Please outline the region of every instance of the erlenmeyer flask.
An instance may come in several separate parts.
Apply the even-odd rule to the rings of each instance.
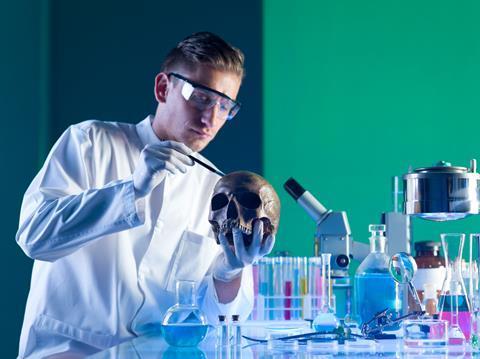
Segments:
[[[176,304],[169,308],[164,317],[162,323],[162,330],[164,338],[168,344],[181,347],[190,347],[195,346],[205,338],[208,328],[208,324],[205,316],[200,310],[197,304],[196,285],[195,281],[179,280],[176,284]]]
[[[459,233],[447,233],[441,235],[442,246],[446,263],[446,275],[443,284],[439,302],[439,310],[440,318],[449,321],[449,344],[458,345],[463,345],[470,336],[470,307],[461,269],[462,254],[465,238],[465,234]]]

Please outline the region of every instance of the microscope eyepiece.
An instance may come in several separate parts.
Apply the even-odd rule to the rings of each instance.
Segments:
[[[284,183],[284,187],[287,192],[296,200],[304,194],[305,190],[295,179],[291,177]]]

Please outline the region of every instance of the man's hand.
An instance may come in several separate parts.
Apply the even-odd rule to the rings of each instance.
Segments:
[[[262,244],[263,232],[263,223],[260,219],[254,223],[253,234],[253,239],[251,244],[246,249],[243,239],[242,231],[236,228],[232,229],[234,248],[228,244],[228,240],[223,234],[219,233],[219,239],[223,252],[217,258],[213,267],[213,277],[219,281],[228,282],[239,276],[242,272],[242,268],[253,263],[264,256],[270,253],[275,243],[275,237],[273,234],[268,236]]]
[[[136,198],[141,198],[145,196],[164,179],[167,173],[176,174],[180,172],[184,174],[187,170],[187,166],[191,166],[195,164],[187,155],[193,153],[188,147],[181,143],[173,141],[164,141],[160,144],[146,145],[142,151],[137,165],[133,174],[133,181]]]

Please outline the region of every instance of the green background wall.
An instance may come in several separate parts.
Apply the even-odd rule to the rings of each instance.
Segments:
[[[226,171],[240,167],[262,172],[277,188],[282,198],[282,221],[276,249],[286,249],[297,255],[311,255],[314,224],[282,189],[283,182],[292,175],[329,208],[347,211],[355,240],[366,241],[368,224],[378,222],[381,212],[391,209],[391,176],[405,173],[410,165],[414,167],[429,165],[442,158],[463,166],[472,158],[478,158],[480,47],[478,19],[480,4],[475,1],[403,1],[263,1],[263,31],[261,2],[254,0],[235,4],[234,12],[221,1],[200,2],[191,1],[167,5],[158,1],[102,1],[68,2],[57,0],[0,1],[0,120],[4,128],[0,133],[0,153],[3,164],[0,189],[3,202],[0,212],[2,231],[0,271],[3,286],[0,301],[3,316],[1,357],[15,357],[30,275],[31,263],[14,241],[22,195],[42,162],[46,151],[67,125],[93,117],[104,120],[122,120],[135,122],[152,110],[151,79],[166,48],[190,32],[206,29],[218,32],[246,51],[247,59],[247,77],[240,96],[244,105],[237,123],[222,134],[206,154]],[[479,216],[454,223],[433,223],[417,220],[413,223],[415,240],[437,238],[441,231],[480,231]],[[249,138],[248,151],[231,149],[244,144],[243,138]],[[263,86],[262,81],[262,44],[263,48]]]
[[[470,158],[480,158],[479,132],[480,128],[480,32],[478,22],[480,3],[473,1],[348,1],[288,1],[264,0],[264,172],[280,192],[283,208],[276,249],[286,249],[297,255],[312,255],[315,224],[281,187],[291,175],[328,208],[347,211],[354,239],[367,243],[369,223],[379,223],[381,212],[392,210],[391,176],[405,174],[411,164],[414,168],[433,165],[439,160],[447,160],[456,165],[468,166]],[[439,240],[439,233],[446,231],[480,232],[480,217],[473,217],[454,223],[434,223],[417,219],[412,222],[414,240]]]

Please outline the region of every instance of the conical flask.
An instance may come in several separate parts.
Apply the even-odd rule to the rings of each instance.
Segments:
[[[446,275],[442,286],[442,290],[439,301],[439,317],[449,322],[449,344],[454,345],[464,345],[470,336],[470,306],[461,270],[462,255],[465,238],[465,234],[459,233],[445,233],[440,235],[446,264]]]
[[[193,281],[185,281],[181,280],[176,282],[176,304],[169,308],[165,314],[162,323],[162,331],[164,338],[168,344],[181,347],[190,347],[195,346],[203,340],[207,334],[208,324],[205,316],[200,310],[197,304],[196,289],[196,283]]]

